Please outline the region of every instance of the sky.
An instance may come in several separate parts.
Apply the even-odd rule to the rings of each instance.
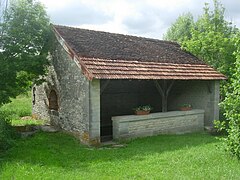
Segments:
[[[40,0],[46,8],[47,12],[51,19],[52,23],[57,24],[82,28],[117,33],[140,36],[152,38],[161,39],[163,35],[175,20],[181,15],[188,12],[192,13],[196,20],[203,12],[204,3],[209,3],[212,7],[212,0]],[[225,8],[225,14],[226,20],[231,21],[238,27],[240,27],[240,0],[221,0],[221,2]]]

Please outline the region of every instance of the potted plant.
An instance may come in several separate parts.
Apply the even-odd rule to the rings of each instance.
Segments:
[[[192,110],[192,105],[190,104],[182,104],[179,109],[182,111],[187,111]]]
[[[153,108],[149,105],[145,105],[143,106],[139,106],[135,108],[134,109],[136,115],[146,115],[150,113],[150,112]]]

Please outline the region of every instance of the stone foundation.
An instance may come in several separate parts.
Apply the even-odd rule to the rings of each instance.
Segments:
[[[177,134],[195,132],[204,130],[204,110],[196,109],[189,111],[174,111],[163,113],[152,113],[148,115],[136,115],[118,116],[112,117],[113,125],[113,138],[117,140],[122,139],[127,139],[139,137],[150,136],[161,134]]]

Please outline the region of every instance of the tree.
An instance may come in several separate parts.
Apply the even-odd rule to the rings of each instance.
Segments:
[[[221,89],[221,93],[225,98],[221,104],[225,111],[224,115],[227,121],[219,122],[221,121],[216,121],[220,129],[225,129],[228,134],[226,138],[223,138],[226,150],[235,155],[240,159],[240,33],[238,29],[229,22],[224,19],[224,14],[225,10],[221,3],[217,0],[213,0],[214,4],[214,9],[211,11],[209,7],[209,4],[205,4],[204,11],[203,15],[199,17],[197,21],[192,25],[190,32],[190,38],[185,38],[185,35],[179,34],[179,38],[183,48],[192,53],[210,65],[217,69],[224,74],[228,76],[230,82],[229,85],[225,84]],[[170,28],[168,38],[174,40],[173,35],[178,33],[178,27],[174,26]],[[179,29],[181,29],[180,25]]]
[[[164,35],[163,39],[173,41],[175,41],[181,44],[183,41],[191,39],[191,30],[194,25],[194,22],[193,17],[191,13],[186,13],[188,14],[184,14],[178,17],[177,19],[171,26],[167,31],[168,32]]]
[[[226,124],[224,120],[222,123],[218,122],[218,124],[222,129],[226,129],[226,130],[228,134],[226,138],[223,138],[225,147],[226,150],[237,157],[239,160],[240,158],[240,34],[235,40],[235,44],[238,49],[234,54],[235,55],[237,59],[233,77],[230,81],[230,85],[231,89],[227,94],[225,99],[222,103],[223,106],[226,112],[224,114],[228,122],[226,128]]]
[[[216,0],[214,0],[214,8],[211,12],[208,4],[205,4],[204,10],[204,14],[198,19],[194,26],[191,30],[191,39],[187,40],[182,43],[184,49],[189,51],[213,67],[229,77],[232,77],[233,71],[232,73],[232,69],[237,58],[232,53],[237,50],[232,39],[236,36],[237,32],[237,28],[236,28],[229,22],[224,19],[224,14],[225,10],[223,6]]]
[[[49,49],[51,33],[49,19],[44,8],[42,4],[34,0],[14,0],[9,6],[4,16],[4,21],[0,27],[2,33],[0,37],[1,46],[0,53],[0,62],[1,66],[0,77],[0,105],[9,102],[11,97],[15,97],[19,94],[27,90],[30,86],[33,81],[39,80],[39,77],[43,77],[42,75],[46,74],[46,67],[48,63],[47,57]]]

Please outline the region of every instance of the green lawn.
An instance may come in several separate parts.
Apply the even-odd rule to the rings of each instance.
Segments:
[[[218,148],[221,144],[215,137],[205,134],[168,135],[137,139],[129,142],[125,142],[126,147],[118,148],[112,148],[111,146],[96,148],[90,148],[82,145],[73,137],[63,133],[55,133],[51,134],[40,132],[31,137],[21,139],[17,139],[15,145],[4,154],[0,154],[0,180],[8,180],[12,179],[17,180],[48,179],[53,180],[98,179],[195,179],[240,179],[240,161],[231,157]],[[40,124],[45,122],[33,119],[27,120],[20,120],[24,116],[31,116],[31,97],[28,95],[20,95],[17,99],[13,99],[12,103],[4,105],[0,110],[11,117],[13,125],[36,124]]]
[[[62,133],[57,133],[49,134],[41,132],[32,137],[18,140],[15,147],[9,150],[4,156],[0,157],[1,166],[0,179],[6,180],[11,179],[62,179],[66,180],[79,179],[239,179],[240,175],[240,162],[236,159],[232,158],[216,147],[221,144],[215,137],[205,134],[168,135],[144,138],[126,142],[126,147],[118,148],[107,147],[95,148],[91,148],[81,145],[77,140],[70,136]]]
[[[14,126],[31,125],[31,124],[40,125],[46,123],[42,120],[31,119],[23,120],[21,119],[22,117],[29,116],[31,117],[32,113],[32,107],[31,96],[29,92],[28,94],[24,94],[19,96],[15,99],[12,99],[12,102],[4,105],[0,108],[0,111],[3,112],[9,116],[11,120],[11,124]]]

